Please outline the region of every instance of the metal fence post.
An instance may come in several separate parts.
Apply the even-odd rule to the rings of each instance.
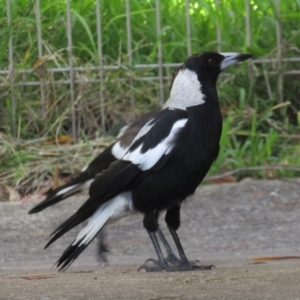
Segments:
[[[279,74],[278,75],[278,97],[279,97],[278,101],[279,103],[283,103],[284,99],[283,90],[283,79],[284,81],[282,70],[282,27],[280,17],[280,0],[275,0],[276,21],[276,29],[277,49],[277,57]]]
[[[96,0],[96,9],[97,29],[97,38],[98,58],[99,69],[100,85],[99,94],[100,100],[101,120],[101,124],[102,132],[106,134],[106,129],[105,125],[106,121],[105,110],[104,96],[103,89],[104,91],[103,84],[104,86],[103,66],[103,61],[102,42],[102,38],[101,17],[101,11],[100,0]]]
[[[216,27],[217,43],[217,50],[219,53],[222,52],[222,40],[220,24],[219,13],[220,8],[220,4],[219,0],[215,0],[215,3],[217,11],[217,22]]]
[[[71,108],[72,129],[72,135],[75,143],[77,140],[76,120],[75,107],[75,84],[74,80],[73,59],[73,49],[72,34],[71,13],[70,0],[67,0],[66,3],[67,23],[67,31],[68,47],[69,65],[70,85],[70,95],[72,107]]]
[[[191,56],[192,52],[191,37],[191,28],[190,11],[190,4],[189,0],[186,0],[185,3],[186,3],[185,7],[186,19],[186,30],[187,48],[187,52],[188,56]]]
[[[158,39],[158,61],[159,81],[159,85],[160,83],[159,92],[159,97],[160,95],[159,101],[162,106],[164,102],[164,96],[163,77],[163,69],[162,50],[162,44],[161,37],[162,39],[161,32],[161,27],[160,8],[160,1],[158,0],[155,1],[156,19],[156,28]]]
[[[35,13],[36,17],[37,33],[38,53],[39,59],[41,59],[43,55],[42,44],[42,38],[41,23],[40,4],[40,0],[36,0],[35,3]],[[45,117],[46,110],[45,95],[45,87],[44,80],[42,72],[41,71],[39,75],[40,83],[40,88],[41,102],[42,116]],[[38,68],[41,67],[43,66],[39,66]]]
[[[130,68],[130,74],[131,74],[129,79],[130,89],[130,98],[131,108],[135,115],[135,104],[133,88],[132,66],[132,44],[131,25],[130,6],[130,0],[126,0],[125,6],[126,4],[126,23],[127,43],[127,50],[128,60]]]
[[[14,136],[18,135],[17,134],[16,125],[16,100],[14,92],[15,78],[14,62],[13,51],[12,30],[12,18],[11,13],[10,0],[6,0],[7,14],[7,21],[10,32],[8,33],[10,34],[9,41],[9,50],[8,48],[9,54],[9,65],[8,70],[9,68],[8,74],[10,79],[11,99],[11,104],[12,124],[12,131]]]

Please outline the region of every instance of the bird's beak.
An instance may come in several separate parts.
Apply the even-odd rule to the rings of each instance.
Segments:
[[[234,64],[238,63],[247,59],[251,58],[253,56],[250,54],[232,53],[220,53],[224,58],[221,63],[221,70],[222,70]]]

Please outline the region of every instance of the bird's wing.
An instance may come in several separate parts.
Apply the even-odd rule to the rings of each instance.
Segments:
[[[152,119],[139,131],[128,150],[123,159],[113,162],[108,169],[104,170],[101,174],[97,175],[90,187],[90,198],[79,208],[77,212],[62,224],[52,233],[51,238],[46,247],[53,243],[57,239],[65,233],[92,216],[100,206],[124,191],[130,190],[131,185],[134,184],[136,179],[140,180],[150,172],[159,170],[163,166],[170,155],[176,143],[176,138],[181,129],[184,127],[187,121],[187,113],[182,110],[173,110],[165,109]]]
[[[176,144],[176,142],[178,135],[185,126],[188,120],[187,113],[186,111],[178,109],[173,110],[169,109],[164,109],[154,118],[147,122],[143,128],[139,132],[134,139],[128,151],[121,160],[129,161],[138,166],[143,172],[157,166],[157,164],[163,157],[171,152]]]
[[[176,144],[178,134],[185,125],[188,119],[186,111],[175,109],[177,110],[164,109],[144,125],[136,135],[123,158],[114,163],[106,170],[96,177],[92,183],[89,192],[91,197],[101,197],[109,190],[116,190],[118,185],[118,192],[127,187],[122,182],[126,176],[126,173],[130,173],[133,169],[142,171],[140,173],[158,170],[164,165],[170,156],[173,148]],[[115,168],[123,163],[128,169],[118,169],[118,173],[116,173]],[[127,185],[129,183],[127,178],[126,183]]]
[[[121,159],[128,150],[135,136],[145,124],[160,111],[157,109],[146,114],[139,118],[131,124],[122,128],[117,141],[109,146],[102,152],[76,177],[65,184],[53,190],[52,189],[46,193],[46,199],[42,201],[30,210],[29,214],[37,213],[45,209],[50,206],[54,205],[67,198],[75,194],[84,190],[88,190],[92,181],[93,181],[96,176],[109,167],[109,165],[117,159]]]

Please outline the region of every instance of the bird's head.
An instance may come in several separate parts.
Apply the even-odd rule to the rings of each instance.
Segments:
[[[193,55],[188,58],[182,67],[182,71],[185,69],[195,73],[200,83],[209,82],[215,84],[219,74],[226,68],[232,65],[240,62],[252,57],[253,56],[249,54],[229,53],[204,52],[197,54]]]
[[[207,95],[205,95],[204,90],[211,88],[215,88],[217,79],[222,70],[232,65],[253,57],[249,54],[231,53],[203,52],[190,56],[180,68],[175,76],[171,89],[170,98],[164,107],[170,107],[185,108],[185,107],[197,105],[205,103],[205,99]]]

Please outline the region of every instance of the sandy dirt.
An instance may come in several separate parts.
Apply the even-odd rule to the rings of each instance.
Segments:
[[[27,212],[35,203],[10,203],[0,202],[0,299],[172,299],[300,299],[300,180],[268,181],[250,181],[234,184],[204,186],[199,188],[194,196],[187,200],[182,209],[182,225],[178,232],[189,259],[199,259],[204,264],[213,264],[217,267],[210,271],[200,271],[173,273],[162,272],[154,273],[137,272],[138,267],[148,258],[155,257],[154,249],[142,225],[142,215],[124,219],[108,228],[106,237],[110,251],[106,256],[109,263],[101,263],[96,255],[98,243],[96,239],[89,247],[65,273],[59,273],[52,267],[63,251],[74,239],[79,228],[74,229],[59,240],[47,250],[43,249],[49,235],[58,225],[76,210],[87,197],[83,195],[74,197],[36,215],[28,215]],[[276,257],[280,258],[289,257],[289,259],[254,261],[255,257]],[[161,226],[167,238],[171,239],[161,218]]]

